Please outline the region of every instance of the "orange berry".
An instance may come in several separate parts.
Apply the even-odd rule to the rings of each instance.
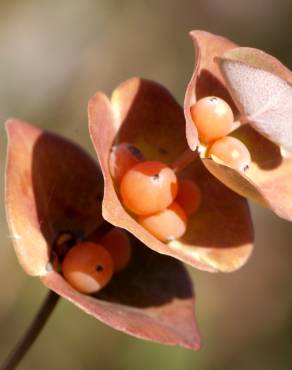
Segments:
[[[73,287],[81,293],[91,294],[96,292],[103,288],[111,279],[113,272],[113,261],[108,251],[103,247],[101,245],[90,242],[83,242],[74,246],[73,248],[69,250],[64,259],[62,265],[62,270],[64,277],[69,283]]]
[[[190,108],[191,112],[192,119],[198,131],[199,138],[205,143],[211,142],[227,135],[232,131],[233,127],[234,116],[232,111],[229,105],[222,99],[217,97],[212,96],[210,97],[206,97],[199,100]]]
[[[180,238],[184,234],[186,230],[187,221],[187,217],[183,209],[174,201],[169,207],[158,213],[148,216],[139,216],[138,221],[142,226],[161,241],[165,242]]]
[[[207,156],[213,156],[217,158],[227,165],[231,167],[240,171],[246,170],[249,166],[251,162],[251,157],[249,151],[245,145],[239,140],[233,137],[228,136],[216,141],[216,142],[211,145],[207,152]]]
[[[198,209],[200,205],[201,201],[201,191],[198,185],[193,181],[186,179],[180,179],[178,185],[178,193],[176,198],[176,202],[180,205],[188,216],[189,216],[195,213]]]
[[[177,179],[173,170],[161,162],[151,161],[146,161],[138,164],[133,167],[126,173],[121,182],[120,190],[122,199],[125,206],[134,213],[140,215],[149,215],[161,211],[172,203],[177,193]]]
[[[119,272],[125,268],[128,264],[130,260],[131,256],[132,250],[129,238],[127,233],[125,230],[115,227],[110,231],[100,240],[100,244],[104,246],[111,256],[113,261],[114,268],[114,272]]]
[[[120,182],[122,178],[129,169],[135,165],[143,160],[143,156],[139,149],[133,145],[129,143],[121,143],[113,146],[112,150],[110,154],[109,163],[110,171],[112,176],[115,181]]]

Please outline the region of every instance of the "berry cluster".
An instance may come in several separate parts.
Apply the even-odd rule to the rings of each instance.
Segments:
[[[198,131],[199,138],[207,147],[207,156],[214,156],[223,162],[223,163],[240,171],[245,171],[249,166],[251,162],[251,156],[246,146],[239,140],[233,137],[227,135],[231,133],[235,127],[234,122],[234,116],[230,106],[223,100],[217,97],[212,96],[210,97],[205,97],[199,100],[190,107],[192,119]]]
[[[113,147],[110,158],[110,171],[115,182],[118,186],[121,199],[124,205],[133,215],[140,224],[152,234],[160,240],[166,242],[180,238],[186,231],[188,217],[196,212],[199,207],[201,198],[201,192],[198,186],[195,182],[185,179],[178,179],[174,170],[162,162],[154,161],[147,161],[139,150],[131,144],[127,143],[121,143]]]
[[[108,284],[114,274],[123,270],[129,263],[131,256],[131,245],[128,237],[126,231],[118,228],[114,228],[100,239],[98,243],[89,241],[81,242],[75,245],[67,251],[62,262],[61,269],[64,277],[69,284],[81,293],[90,294],[95,293]]]

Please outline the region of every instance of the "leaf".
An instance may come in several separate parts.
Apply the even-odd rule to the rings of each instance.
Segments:
[[[233,169],[218,163],[210,159],[203,159],[203,162],[210,172],[231,189],[246,197],[255,201],[263,206],[271,209],[279,216],[292,222],[292,190],[291,186],[292,178],[292,159],[282,157],[280,149],[274,144],[258,133],[249,125],[243,125],[235,131],[232,135],[241,140],[248,148],[251,154],[252,162],[249,169],[243,174]]]
[[[288,151],[292,151],[292,73],[275,58],[259,50],[250,48],[237,48],[227,52],[217,60],[227,83],[227,87],[241,112],[243,121],[248,123],[256,130],[270,140]]]
[[[169,255],[200,269],[210,271],[234,271],[240,267],[246,262],[252,251],[253,232],[249,209],[245,200],[228,189],[207,172],[198,158],[182,175],[195,180],[199,185],[203,193],[202,205],[198,213],[190,218],[186,234],[181,240],[166,244],[161,242],[143,228],[126,210],[121,203],[118,194],[118,190],[111,177],[109,169],[109,157],[112,146],[119,142],[129,142],[138,147],[148,160],[157,160],[168,163],[175,161],[179,155],[187,149],[187,145],[185,137],[185,122],[182,110],[167,90],[154,82],[138,79],[131,79],[122,84],[114,91],[111,101],[103,94],[99,92],[89,101],[89,129],[104,177],[105,190],[102,209],[104,218],[110,223],[123,228],[127,230],[152,249],[160,253]]]
[[[132,259],[130,265],[121,273],[115,275],[109,285],[93,297],[81,294],[76,291],[56,272],[49,273],[41,278],[45,285],[89,314],[116,329],[137,337],[169,345],[178,345],[195,350],[200,349],[200,338],[194,314],[194,299],[191,282],[185,269],[181,263],[171,258],[154,253],[137,241],[133,240],[134,245]]]
[[[6,197],[7,215],[17,255],[26,272],[32,275],[40,275],[44,284],[88,313],[115,328],[138,337],[173,345],[179,345],[195,350],[199,349],[200,339],[194,314],[194,296],[190,279],[182,264],[170,258],[154,253],[133,238],[133,254],[130,265],[121,273],[115,275],[109,285],[95,296],[89,296],[78,293],[63,279],[62,275],[53,270],[50,261],[51,253],[56,252],[55,241],[62,232],[72,233],[75,239],[89,239],[93,237],[100,237],[100,230],[104,228],[101,212],[100,205],[103,188],[99,170],[95,162],[78,146],[60,137],[36,128],[19,120],[13,119],[6,123],[9,140],[6,180]]]
[[[276,59],[258,50],[247,48],[239,48],[231,42],[218,36],[200,31],[193,31],[191,35],[197,49],[197,58],[195,71],[188,86],[185,99],[185,111],[187,131],[188,136],[188,126],[193,125],[189,114],[191,105],[200,97],[211,95],[216,95],[222,97],[232,106],[236,119],[241,118],[242,124],[247,120],[248,111],[247,106],[253,113],[260,99],[267,99],[274,91],[270,86],[260,95],[255,76],[242,70],[260,70],[269,76],[273,75],[287,83],[291,83],[291,73]],[[254,130],[251,125],[239,124],[238,129],[231,134],[243,141],[250,151],[252,159],[251,166],[244,174],[211,159],[202,157],[202,161],[207,169],[224,184],[237,193],[273,210],[277,215],[288,220],[292,220],[292,206],[290,200],[292,196],[292,190],[290,185],[292,180],[292,165],[291,158],[283,158],[279,147]],[[198,136],[189,133],[188,141],[190,148],[194,148],[192,140]],[[240,117],[236,105],[241,113]],[[282,111],[287,112],[287,107]]]
[[[218,65],[214,62],[214,58],[221,55],[226,51],[235,47],[237,45],[225,38],[203,31],[192,31],[190,34],[195,48],[196,56],[195,68],[192,76],[187,88],[184,103],[184,111],[186,122],[186,135],[189,146],[191,150],[195,150],[199,144],[197,131],[192,120],[190,113],[190,107],[199,99],[206,96],[216,96],[220,97],[229,103],[235,112],[237,111],[230,96],[228,91],[225,86],[224,80]]]
[[[58,136],[34,127],[17,119],[12,119],[7,122],[7,132],[9,140],[6,173],[6,184],[5,188],[7,217],[12,239],[19,261],[27,273],[33,275],[43,275],[47,273],[46,266],[50,258],[50,248],[60,233],[69,231],[73,233],[75,238],[89,234],[102,222],[100,206],[103,189],[103,185],[99,169],[94,161],[78,146]]]

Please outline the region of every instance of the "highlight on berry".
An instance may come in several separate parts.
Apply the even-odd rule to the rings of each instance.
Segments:
[[[118,187],[118,191],[123,204],[137,221],[149,232],[158,239],[166,243],[174,239],[178,239],[183,236],[187,228],[188,218],[196,214],[200,206],[202,198],[200,187],[195,181],[184,178],[180,179],[175,170],[166,164],[159,161],[152,161],[144,160],[139,149],[129,143],[120,143],[112,149],[109,164],[112,177]],[[127,265],[130,252],[130,245],[126,239],[120,242],[115,252],[118,256],[116,263],[113,255],[115,272],[120,271]],[[117,230],[114,229],[104,238],[99,241],[111,254],[111,247],[107,246],[108,242],[115,239],[121,232],[121,229]]]
[[[251,162],[251,157],[248,148],[239,140],[232,137],[228,136],[236,126],[234,122],[234,116],[231,107],[221,98],[213,96],[209,96],[198,100],[190,109],[193,122],[198,132],[199,139],[207,148],[207,156],[222,161],[224,164],[242,172],[246,171],[249,167]]]
[[[170,205],[176,197],[178,189],[176,174],[169,166],[157,161],[144,161],[133,166],[125,175],[122,179],[120,189],[121,197],[124,204],[130,211],[137,215],[149,215],[161,211]]]
[[[114,270],[112,257],[106,249],[101,245],[90,242],[81,242],[69,250],[65,256],[62,265],[62,272],[65,279],[71,286],[81,293],[90,294],[98,292],[101,289],[111,280]]]
[[[96,293],[108,284],[111,280],[114,274],[118,273],[125,269],[130,262],[132,254],[132,248],[130,240],[126,231],[117,227],[113,227],[110,231],[100,238],[97,242],[87,241],[80,242],[71,247],[62,258],[61,267],[56,265],[56,270],[62,273],[66,281],[75,289],[81,293],[88,294]]]
[[[223,137],[227,135],[231,132],[233,128],[234,116],[232,110],[228,104],[222,99],[217,97],[212,96],[210,97],[205,97],[199,100],[190,108],[193,121],[198,131],[199,138],[202,142],[207,144],[213,141]]]

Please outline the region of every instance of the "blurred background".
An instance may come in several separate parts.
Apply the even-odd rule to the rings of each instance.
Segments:
[[[170,89],[179,102],[183,103],[184,91],[193,69],[194,55],[188,32],[193,29],[202,29],[223,35],[242,45],[257,47],[274,55],[291,69],[292,63],[291,18],[292,2],[288,0],[247,0],[243,1],[225,0],[148,1],[118,0],[81,0],[39,1],[35,0],[17,1],[0,1],[0,188],[3,195],[3,178],[5,163],[6,139],[3,123],[11,115],[79,141],[93,155],[87,129],[86,105],[89,97],[99,90],[109,93],[119,82],[136,75],[156,80]],[[202,351],[195,353],[181,348],[167,347],[135,339],[105,326],[65,301],[60,303],[42,334],[19,368],[25,370],[69,369],[148,370],[173,369],[225,370],[292,369],[292,288],[292,226],[265,210],[252,206],[256,235],[256,246],[254,254],[246,266],[236,273],[216,275],[190,270],[196,286],[197,300],[197,315],[203,339]],[[19,266],[13,251],[6,223],[2,196],[0,200],[0,360],[11,349],[30,321],[46,293],[38,279],[27,277]]]

